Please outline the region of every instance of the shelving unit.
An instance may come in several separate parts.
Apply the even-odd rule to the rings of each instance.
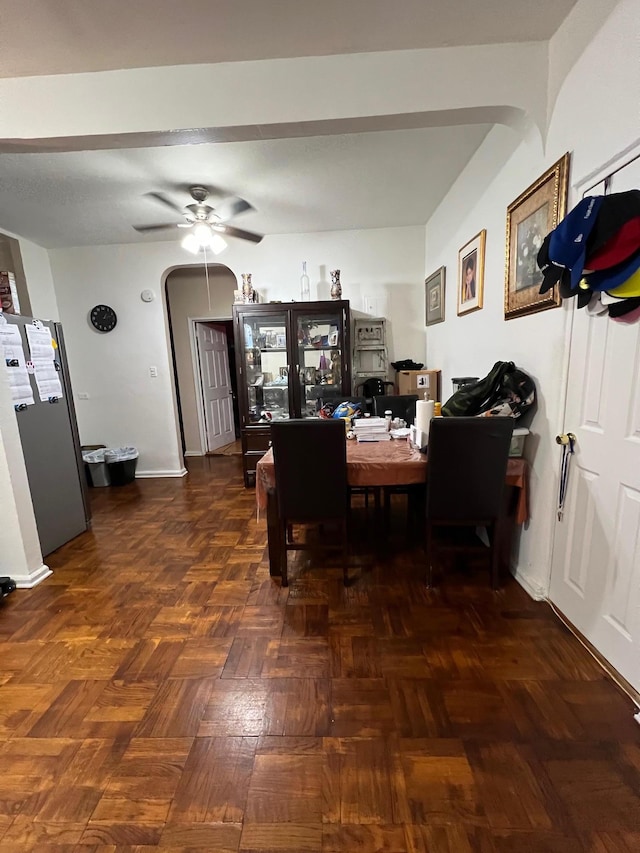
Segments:
[[[365,380],[369,378],[379,378],[385,381],[388,379],[388,370],[389,366],[387,346],[386,323],[386,318],[358,318],[353,320],[353,376],[354,392],[358,391],[358,386]]]

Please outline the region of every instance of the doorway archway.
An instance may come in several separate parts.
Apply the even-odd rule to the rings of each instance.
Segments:
[[[165,279],[165,291],[178,416],[183,454],[187,456],[201,456],[216,448],[216,442],[231,443],[240,435],[236,385],[235,358],[231,312],[237,281],[235,274],[224,264],[210,264],[208,286],[203,265],[180,267],[172,270]],[[210,382],[211,373],[222,383],[217,395]],[[220,350],[226,348],[226,358],[218,363],[219,370],[208,369],[221,358]],[[224,394],[230,399],[231,405],[223,403]],[[210,348],[206,344],[207,337],[213,342]]]

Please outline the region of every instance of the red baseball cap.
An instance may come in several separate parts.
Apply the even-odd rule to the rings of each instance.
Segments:
[[[624,223],[612,237],[593,253],[588,253],[585,262],[585,270],[601,270],[618,265],[640,249],[640,214]]]

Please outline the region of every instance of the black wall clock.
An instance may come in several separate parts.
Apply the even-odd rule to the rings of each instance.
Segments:
[[[117,323],[117,316],[114,310],[109,306],[101,304],[91,309],[90,316],[90,320],[93,326],[100,332],[109,332],[113,330]]]

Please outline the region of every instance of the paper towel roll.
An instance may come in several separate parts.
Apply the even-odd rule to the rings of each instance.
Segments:
[[[429,432],[430,422],[434,413],[434,401],[418,400],[416,403],[416,411],[415,424],[418,430],[422,431],[427,437]]]

